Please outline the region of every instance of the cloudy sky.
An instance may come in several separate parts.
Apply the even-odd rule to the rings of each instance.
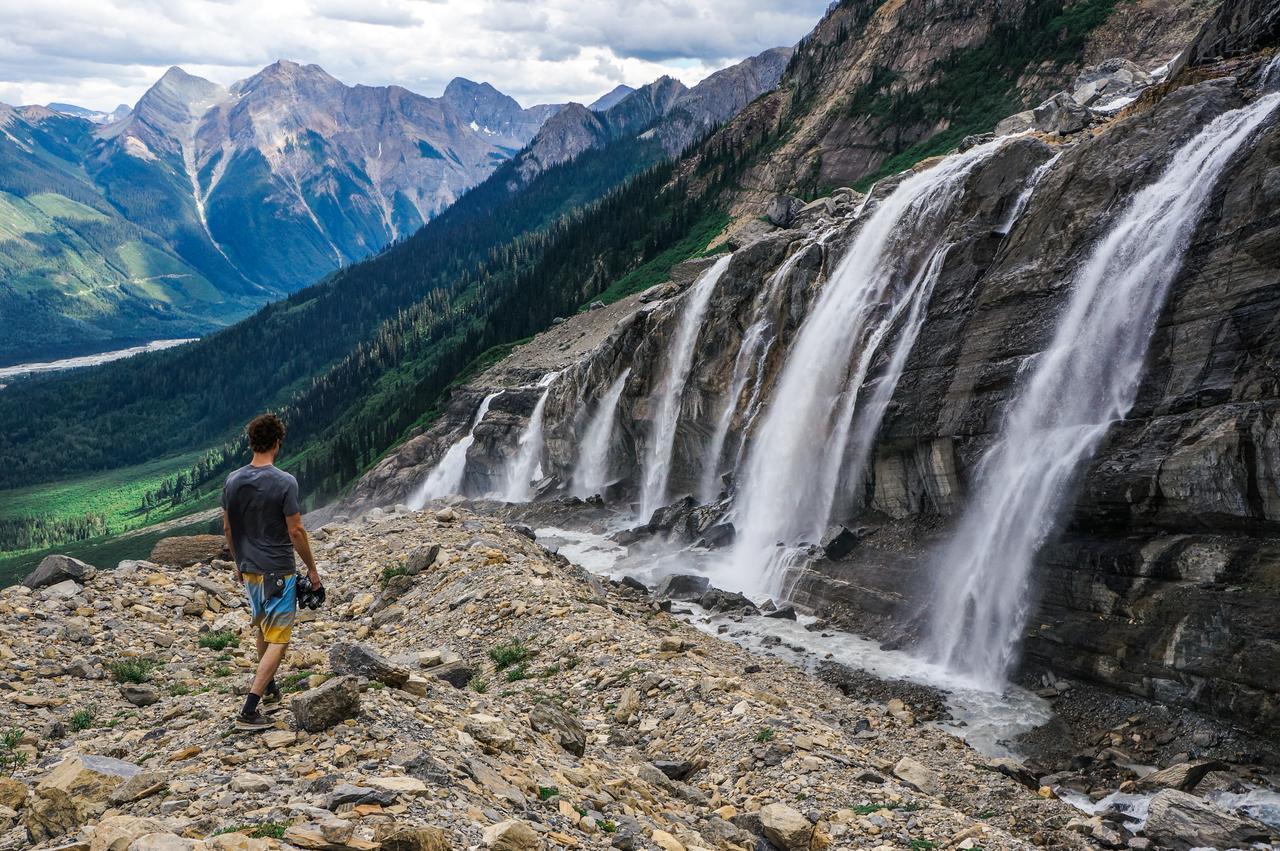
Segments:
[[[120,103],[132,104],[171,64],[224,84],[245,77],[280,57],[320,65],[346,83],[399,84],[426,95],[437,95],[454,75],[490,82],[528,106],[536,102],[589,101],[621,82],[636,86],[668,73],[690,84],[725,65],[773,46],[793,44],[816,24],[829,0],[536,0],[83,0],[0,0],[0,101],[15,104],[63,101],[108,110]]]

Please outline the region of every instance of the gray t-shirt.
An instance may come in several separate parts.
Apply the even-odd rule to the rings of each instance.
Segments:
[[[285,518],[300,513],[297,482],[295,477],[273,466],[247,465],[228,475],[222,495],[222,506],[229,519],[236,560],[242,572],[251,573],[292,572],[295,566],[294,553]]]

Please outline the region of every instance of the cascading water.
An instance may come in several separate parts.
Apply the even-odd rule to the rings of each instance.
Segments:
[[[1001,235],[1007,235],[1025,210],[1038,185],[1043,178],[1052,168],[1061,156],[1061,152],[1057,152],[1051,158],[1040,165],[1032,174],[1021,193],[1012,206],[1009,213],[995,232]]]
[[[532,497],[532,482],[539,477],[544,440],[543,431],[545,406],[553,383],[560,372],[550,372],[541,378],[537,386],[544,389],[530,415],[529,421],[518,439],[517,453],[510,459],[505,471],[503,490],[500,497],[503,501],[515,503],[529,501]]]
[[[614,381],[600,400],[584,432],[578,457],[572,477],[572,491],[575,496],[584,499],[601,493],[609,483],[612,437],[619,402],[632,369],[626,368]]]
[[[713,501],[719,496],[720,461],[742,394],[746,391],[748,381],[752,381],[752,401],[756,398],[763,383],[764,365],[776,337],[776,320],[770,311],[777,291],[787,280],[799,260],[811,244],[823,242],[838,229],[830,228],[817,236],[807,239],[801,247],[791,253],[769,279],[753,301],[752,314],[753,320],[742,338],[736,358],[728,392],[725,397],[715,429],[704,453],[698,497],[703,504]]]
[[[484,419],[494,399],[501,395],[503,391],[497,391],[486,396],[481,403],[466,435],[452,445],[408,500],[409,507],[416,510],[421,508],[430,500],[461,493],[465,476],[467,460],[467,453],[475,440],[475,429]]]
[[[698,336],[714,289],[732,259],[731,253],[719,259],[701,274],[680,304],[683,311],[675,337],[667,351],[666,369],[657,390],[653,421],[644,456],[639,518],[645,520],[666,503],[673,451],[683,392],[692,366]]]
[[[1054,530],[1069,500],[1075,478],[1111,425],[1125,417],[1134,402],[1151,336],[1170,285],[1219,175],[1233,155],[1280,103],[1280,94],[1273,94],[1219,117],[1173,155],[1169,166],[1155,182],[1139,191],[1076,275],[1068,305],[1049,347],[1035,361],[1033,372],[1009,410],[1001,436],[980,462],[972,499],[955,535],[936,561],[938,584],[928,626],[926,648],[936,661],[991,688],[1002,687],[1029,612],[1029,574],[1037,551]]]
[[[927,299],[937,267],[938,239],[971,171],[1005,143],[998,139],[952,157],[902,183],[872,211],[809,312],[789,352],[770,403],[752,443],[735,504],[734,523],[740,533],[728,560],[718,571],[717,585],[776,596],[791,556],[778,546],[817,541],[825,530],[846,457],[847,441],[859,390],[877,351],[906,309]]]

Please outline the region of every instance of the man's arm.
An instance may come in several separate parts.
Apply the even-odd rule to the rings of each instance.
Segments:
[[[322,584],[310,546],[308,537],[302,521],[302,515],[298,513],[286,517],[289,536],[297,553],[307,567],[309,581],[314,588],[320,588]]]
[[[235,550],[231,528],[228,515],[224,508],[223,513],[223,524],[224,534],[227,544],[234,566],[234,573],[235,579],[239,584],[243,579],[239,565],[235,555]]]

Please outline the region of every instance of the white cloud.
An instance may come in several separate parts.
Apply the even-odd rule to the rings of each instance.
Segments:
[[[427,95],[437,95],[454,75],[489,82],[526,104],[572,100],[588,102],[620,82],[638,86],[666,73],[691,83],[718,69],[769,47],[794,43],[815,25],[828,0],[598,0],[594,2],[493,0],[243,0],[0,0],[5,25],[0,31],[0,102],[37,103],[59,100],[107,110],[122,102],[132,104],[170,64],[225,84],[248,75],[279,57],[320,65],[344,82],[377,85],[395,83]]]

